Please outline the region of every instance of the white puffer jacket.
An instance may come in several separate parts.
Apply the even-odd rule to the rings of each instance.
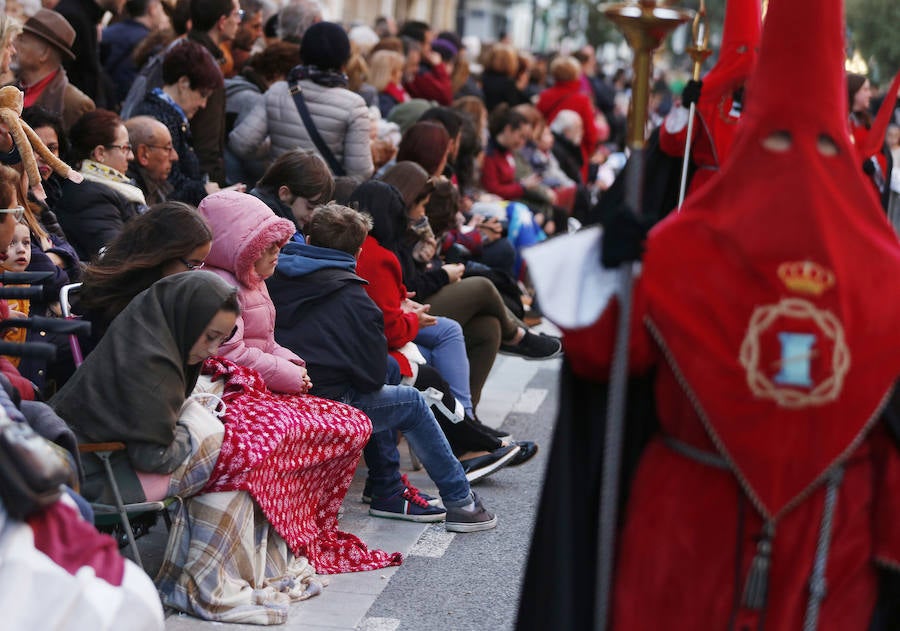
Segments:
[[[368,110],[362,97],[346,89],[338,87],[327,88],[306,80],[301,80],[300,85],[311,116],[320,134],[348,175],[368,178],[374,173],[370,144],[370,122]],[[286,81],[280,81],[273,84],[265,94],[264,102],[258,104],[229,135],[229,148],[241,158],[252,159],[259,147],[268,136],[271,140],[271,159],[296,148],[318,152],[302,121]]]

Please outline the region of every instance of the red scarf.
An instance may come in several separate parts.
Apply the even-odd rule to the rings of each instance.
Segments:
[[[44,78],[29,86],[24,86],[24,100],[23,107],[27,108],[34,105],[44,90],[49,84],[59,73],[59,68]]]

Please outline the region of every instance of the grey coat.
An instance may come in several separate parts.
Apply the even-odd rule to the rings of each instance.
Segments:
[[[348,175],[369,178],[373,172],[369,133],[370,129],[369,114],[364,101],[359,95],[340,87],[324,87],[307,80],[301,80],[300,84],[311,116],[320,134]],[[256,105],[251,111],[229,134],[229,147],[237,155],[246,159],[253,158],[256,150],[268,136],[271,140],[270,158],[274,158],[296,148],[318,152],[307,131],[297,110],[286,81],[280,81],[273,84],[264,95],[264,102]]]

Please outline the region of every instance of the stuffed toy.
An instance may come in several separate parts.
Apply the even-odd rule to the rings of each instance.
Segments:
[[[0,119],[8,128],[13,141],[20,154],[28,179],[29,187],[37,199],[42,200],[47,199],[43,187],[34,154],[35,150],[51,169],[58,174],[74,182],[79,183],[83,181],[83,176],[52,153],[29,125],[20,119],[23,109],[23,92],[13,85],[0,88]]]

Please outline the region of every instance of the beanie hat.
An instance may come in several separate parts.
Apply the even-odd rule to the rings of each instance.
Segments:
[[[450,61],[458,55],[458,48],[454,43],[449,40],[441,38],[437,38],[431,44],[431,48],[435,51],[439,53],[444,61]]]
[[[351,53],[350,44],[348,36],[342,27],[335,23],[322,21],[314,24],[304,33],[300,47],[300,58],[304,64],[315,66],[322,70],[340,70],[348,60]]]

